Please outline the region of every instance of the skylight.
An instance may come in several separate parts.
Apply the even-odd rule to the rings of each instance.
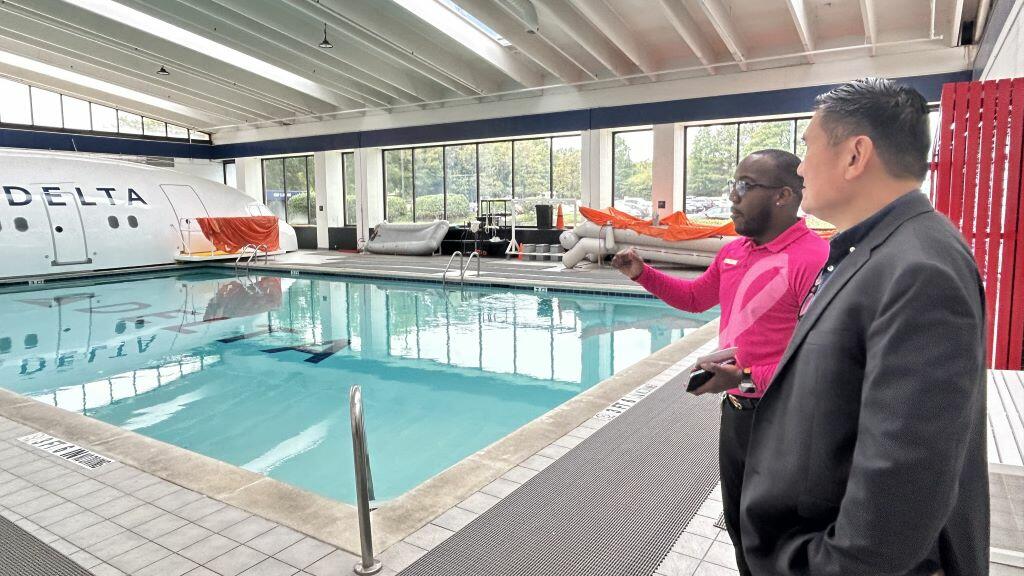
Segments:
[[[495,31],[479,20],[470,13],[458,5],[452,0],[436,0],[441,4],[459,16],[479,30],[503,46],[510,46],[510,42]]]
[[[286,86],[299,90],[331,103],[339,104],[337,96],[319,84],[259,59],[134,9],[110,0],[76,0],[75,5],[144,32],[250,72]]]

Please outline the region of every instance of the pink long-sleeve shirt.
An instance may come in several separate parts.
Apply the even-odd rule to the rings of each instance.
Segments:
[[[828,257],[828,244],[808,228],[804,220],[800,220],[769,243],[759,246],[748,238],[739,238],[723,247],[705,273],[695,280],[676,278],[645,265],[641,273],[635,280],[650,292],[673,307],[690,312],[702,312],[720,304],[722,313],[719,329],[719,344],[721,348],[738,347],[737,362],[740,367],[749,368],[757,392],[745,394],[736,389],[728,391],[737,396],[760,397],[768,387],[797,323],[801,303]]]

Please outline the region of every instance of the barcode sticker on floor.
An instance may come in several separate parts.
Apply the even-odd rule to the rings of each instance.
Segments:
[[[75,463],[83,467],[91,469],[97,469],[114,461],[89,450],[71,443],[43,433],[34,433],[17,439],[22,442],[40,449]]]

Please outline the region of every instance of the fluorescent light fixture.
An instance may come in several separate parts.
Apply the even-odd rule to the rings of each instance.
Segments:
[[[437,0],[437,2],[447,8],[493,40],[506,47],[510,46],[510,42],[467,11],[458,5],[452,0]]]
[[[179,104],[75,72],[4,51],[0,51],[0,62],[19,68],[38,73],[80,86],[104,92],[119,97],[179,114],[189,118],[194,118],[212,122],[213,118],[199,110]]]
[[[149,15],[111,0],[74,0],[74,5],[125,25],[244,70],[278,83],[306,93],[331,104],[339,105],[343,104],[337,94],[314,82],[259,59]]]

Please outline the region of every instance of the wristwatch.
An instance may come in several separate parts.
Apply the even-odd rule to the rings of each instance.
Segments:
[[[742,369],[742,374],[739,388],[741,392],[750,393],[756,392],[756,386],[752,378],[752,372],[751,368],[747,367]]]

